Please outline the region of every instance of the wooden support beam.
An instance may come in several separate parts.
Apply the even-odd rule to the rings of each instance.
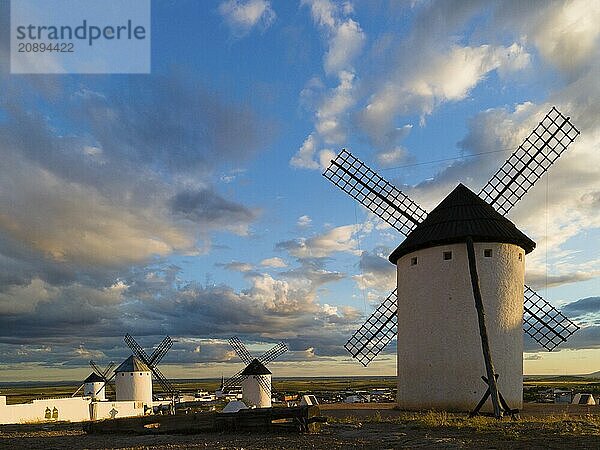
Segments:
[[[485,320],[485,315],[483,302],[479,282],[476,264],[476,257],[472,238],[469,236],[466,240],[467,253],[468,257],[470,275],[477,314],[482,347],[490,393],[492,403],[494,412],[494,416],[498,419],[502,417],[498,388],[497,388],[495,372],[491,355]]]

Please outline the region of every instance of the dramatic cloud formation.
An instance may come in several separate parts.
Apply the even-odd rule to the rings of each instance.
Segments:
[[[314,110],[315,131],[310,134],[290,161],[292,167],[308,169],[318,169],[326,166],[334,153],[330,148],[318,148],[322,145],[341,145],[348,136],[349,111],[355,104],[356,77],[353,63],[362,50],[365,39],[365,35],[359,24],[348,16],[353,11],[348,2],[343,6],[333,3],[328,0],[306,0],[301,3],[310,7],[312,18],[322,31],[323,37],[327,42],[328,48],[324,58],[324,70],[327,75],[336,76],[338,86],[323,91],[323,83],[319,80],[311,79],[303,93],[304,98],[317,98],[314,105],[310,105]]]
[[[277,6],[266,0],[226,0],[205,17],[188,19],[170,10],[161,26],[161,42],[180,45],[182,28],[199,52],[172,47],[167,55],[158,45],[153,56],[157,70],[151,76],[79,77],[9,76],[9,4],[0,0],[0,321],[0,356],[3,370],[76,369],[92,359],[117,361],[128,354],[121,337],[128,331],[149,349],[167,333],[177,339],[166,364],[213,365],[239,363],[226,340],[234,333],[258,349],[284,339],[293,350],[283,358],[306,370],[322,360],[336,369],[351,367],[343,343],[395,284],[395,268],[386,258],[401,237],[378,219],[347,202],[317,175],[340,148],[346,146],[392,181],[428,211],[461,181],[477,192],[554,104],[582,131],[576,142],[508,215],[538,246],[527,258],[526,281],[583,327],[560,349],[600,349],[600,312],[594,282],[600,275],[595,243],[600,225],[600,83],[600,5],[581,0],[539,2],[460,0],[390,3],[379,11],[362,3],[309,0]],[[531,364],[543,363],[538,345],[525,338]],[[265,45],[257,30],[275,34],[259,60],[255,39]],[[385,351],[382,367],[394,373],[393,342]],[[206,43],[204,31],[222,34]],[[287,51],[299,58],[286,66]],[[443,160],[430,169],[428,159]],[[285,131],[280,141],[273,130]]]

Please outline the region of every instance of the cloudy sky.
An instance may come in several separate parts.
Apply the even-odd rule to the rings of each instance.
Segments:
[[[558,351],[549,354],[526,340],[525,373],[586,373],[600,370],[600,33],[600,3],[583,0],[553,2],[450,0],[377,1],[159,0],[152,1],[152,75],[40,76],[9,75],[9,1],[0,1],[0,380],[75,379],[87,375],[89,358],[102,363],[121,360],[129,353],[121,338],[128,331],[149,349],[167,334],[177,340],[161,367],[166,376],[198,378],[234,374],[240,366],[226,339],[237,334],[258,354],[283,339],[292,350],[274,366],[275,375],[395,375],[394,344],[366,369],[348,357],[342,344],[395,285],[394,267],[386,259],[403,238],[326,181],[320,174],[328,160],[344,146],[430,211],[459,181],[478,191],[553,104],[572,118],[582,135],[509,215],[538,245],[527,261],[527,283],[584,328]]]

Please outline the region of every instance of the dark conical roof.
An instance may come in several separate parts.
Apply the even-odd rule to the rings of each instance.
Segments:
[[[390,261],[395,264],[400,257],[417,250],[434,246],[455,243],[464,242],[466,237],[471,236],[475,242],[493,242],[514,244],[520,246],[527,254],[534,249],[536,244],[528,237],[516,228],[512,222],[500,214],[490,205],[480,198],[463,184],[459,184],[407,237],[400,246],[395,249],[389,257]]]
[[[128,358],[120,365],[115,369],[115,372],[149,372],[151,371],[145,363],[140,359],[132,355]]]
[[[272,373],[257,359],[254,359],[244,370],[241,374],[247,376],[252,375],[268,375]]]
[[[84,380],[84,384],[85,383],[104,382],[105,380],[100,376],[97,373],[93,372]]]

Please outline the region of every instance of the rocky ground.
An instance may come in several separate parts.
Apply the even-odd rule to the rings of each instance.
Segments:
[[[191,435],[132,435],[122,434],[100,435],[86,434],[81,424],[0,425],[0,449],[104,449],[108,448],[131,449],[310,449],[365,448],[370,449],[403,448],[514,448],[520,449],[555,448],[580,448],[585,449],[600,448],[600,407],[580,407],[552,405],[533,405],[526,408],[520,421],[508,419],[499,422],[485,417],[467,419],[464,414],[428,413],[408,413],[394,410],[388,405],[344,405],[324,406],[322,413],[330,418],[330,423],[324,426],[319,434],[299,434],[291,432],[266,433],[259,431],[251,433],[206,433]]]

